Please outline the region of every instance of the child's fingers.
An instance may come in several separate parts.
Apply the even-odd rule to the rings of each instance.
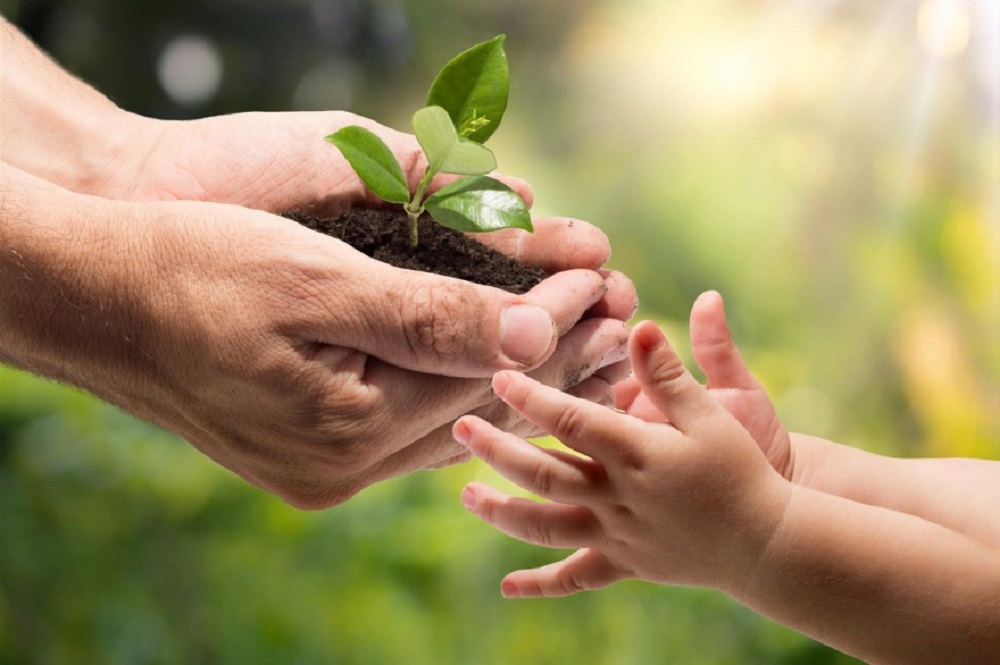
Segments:
[[[750,389],[758,387],[758,383],[747,367],[732,340],[725,315],[723,300],[717,292],[709,291],[700,295],[692,308],[690,323],[692,350],[695,360],[706,376],[709,388],[727,388]]]
[[[612,384],[603,378],[596,375],[589,377],[573,387],[566,390],[565,393],[592,403],[603,406],[610,409],[614,403],[614,393]]]
[[[617,383],[613,386],[615,397],[615,407],[621,411],[629,412],[636,398],[642,394],[642,387],[634,376],[630,376]]]
[[[517,372],[505,371],[495,374],[493,381],[494,392],[506,403],[544,431],[554,436],[570,447],[606,465],[610,461],[631,463],[637,460],[624,459],[636,450],[635,441],[641,438],[636,426],[638,422],[599,405],[584,401],[543,385]]]
[[[522,570],[510,574],[501,582],[501,591],[504,597],[510,598],[525,597],[553,597],[570,595],[582,591],[602,588],[626,578],[603,553],[595,549],[581,549],[562,561],[531,570]]]
[[[502,432],[485,421],[473,416],[465,416],[455,423],[453,430],[455,439],[508,480],[537,495],[552,500],[579,503],[593,495],[593,480],[600,470],[598,463],[591,460],[577,459],[571,463],[566,457],[560,457],[508,433]]]
[[[616,408],[625,412],[631,416],[647,422],[665,422],[665,416],[652,404],[647,396],[642,391],[642,385],[633,377],[614,385]]]
[[[521,498],[508,496],[488,486],[478,483],[470,483],[463,491],[461,499],[465,508],[501,532],[528,543],[555,548],[577,548],[593,544],[602,538],[599,521],[588,508],[557,503],[540,503]]]
[[[643,392],[653,406],[662,413],[673,426],[682,431],[687,431],[703,419],[721,408],[704,387],[699,384],[686,368],[659,328],[652,321],[643,321],[634,328],[630,341],[630,350],[635,376],[643,388]]]

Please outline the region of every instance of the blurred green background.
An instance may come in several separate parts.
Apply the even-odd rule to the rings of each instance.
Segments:
[[[609,233],[614,266],[634,278],[643,303],[639,316],[657,318],[684,348],[687,311],[698,293],[711,287],[724,293],[736,339],[790,427],[895,456],[969,455],[1000,459],[1000,192],[999,6],[991,0],[567,0],[472,3],[459,0],[155,0],[0,0],[0,9],[63,64],[130,110],[158,117],[183,118],[238,111],[344,108],[404,130],[436,71],[449,57],[478,41],[506,32],[512,79],[511,109],[492,143],[503,171],[525,177],[536,187],[536,213],[586,218]],[[83,394],[0,366],[0,663],[185,663],[684,664],[857,662],[755,615],[717,592],[629,583],[563,600],[504,601],[497,587],[505,571],[549,562],[563,554],[513,542],[464,513],[456,497],[468,479],[497,480],[479,463],[388,481],[329,511],[303,514],[250,487],[180,441]]]

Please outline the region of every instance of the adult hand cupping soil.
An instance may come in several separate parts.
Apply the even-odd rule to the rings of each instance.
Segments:
[[[511,429],[521,425],[494,401],[487,377],[501,368],[532,369],[544,381],[562,387],[579,384],[578,391],[595,399],[610,399],[607,381],[583,379],[623,358],[624,323],[607,317],[573,324],[606,293],[604,281],[594,270],[568,270],[552,276],[524,297],[445,278],[395,269],[368,258],[338,242],[273,215],[236,206],[196,202],[129,203],[73,194],[7,165],[3,170],[2,278],[0,360],[85,388],[122,408],[181,435],[220,464],[300,508],[320,508],[339,503],[374,481],[454,460],[461,450],[450,439],[450,422],[471,411]]]
[[[183,436],[216,461],[295,505],[314,508],[336,504],[373,482],[419,468],[444,465],[465,455],[450,437],[451,422],[468,411],[523,435],[527,425],[491,395],[487,377],[501,368],[532,370],[537,379],[594,400],[611,401],[609,384],[621,374],[626,320],[636,307],[632,282],[618,273],[598,270],[610,253],[605,235],[591,225],[562,218],[536,219],[534,235],[505,230],[481,239],[523,262],[557,273],[523,297],[440,277],[393,269],[270,213],[296,208],[328,211],[367,200],[364,188],[338,152],[321,139],[344,124],[365,124],[381,135],[414,180],[423,159],[414,138],[346,113],[240,114],[187,122],[154,121],[122,111],[97,92],[60,69],[6,22],[0,20],[3,51],[17,66],[3,68],[0,128],[4,148],[0,272],[5,286],[0,298],[0,360],[78,386]],[[530,202],[531,191],[522,181],[507,179]]]
[[[315,214],[334,214],[351,205],[379,206],[383,203],[367,190],[339,151],[322,140],[323,136],[348,125],[362,125],[375,133],[388,145],[403,168],[412,189],[422,175],[426,161],[415,136],[393,130],[368,119],[346,112],[290,112],[286,113],[242,113],[183,122],[163,121],[131,116],[120,119],[137,139],[129,150],[130,168],[118,170],[131,176],[124,182],[113,176],[95,178],[112,197],[134,200],[192,200],[231,203],[276,213],[299,209]],[[610,250],[605,234],[589,223],[562,217],[533,218],[535,233],[528,234],[514,228],[475,236],[477,240],[523,262],[553,272],[579,268],[597,270],[607,261]],[[606,271],[608,293],[590,314],[626,320],[635,310],[636,296],[632,283],[620,273]],[[533,199],[532,190],[524,180],[498,175],[519,193],[530,206]],[[435,179],[431,189],[455,178],[444,175]]]

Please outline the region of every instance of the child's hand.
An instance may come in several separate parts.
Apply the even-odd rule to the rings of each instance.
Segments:
[[[784,428],[766,391],[749,370],[733,342],[726,320],[722,298],[716,291],[702,293],[693,306],[690,319],[690,330],[694,360],[706,375],[708,391],[753,437],[773,467],[786,479],[792,480],[792,460],[789,434]],[[640,384],[634,377],[615,385],[616,407],[632,415],[651,422],[663,422],[665,418],[642,391]]]
[[[515,372],[499,372],[493,382],[495,393],[517,412],[586,457],[537,447],[473,417],[462,417],[453,428],[456,438],[505,477],[554,503],[541,503],[510,497],[477,482],[464,489],[462,501],[471,511],[501,531],[524,541],[551,547],[582,549],[562,562],[509,575],[501,586],[505,596],[556,596],[602,587],[629,577],[663,583],[708,586],[739,594],[745,579],[782,517],[790,486],[775,473],[747,431],[689,374],[659,329],[647,321],[634,328],[628,346],[636,378],[651,404],[668,418],[670,424],[646,422],[564,394]]]

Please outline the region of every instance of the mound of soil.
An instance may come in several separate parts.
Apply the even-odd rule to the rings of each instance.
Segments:
[[[548,275],[542,270],[524,265],[454,230],[441,226],[425,214],[418,221],[419,245],[413,248],[410,241],[408,216],[403,210],[392,208],[378,209],[354,208],[336,218],[315,218],[298,211],[287,213],[286,217],[314,230],[339,239],[372,258],[400,268],[429,272],[458,278],[478,284],[496,287],[517,294],[526,293]]]

